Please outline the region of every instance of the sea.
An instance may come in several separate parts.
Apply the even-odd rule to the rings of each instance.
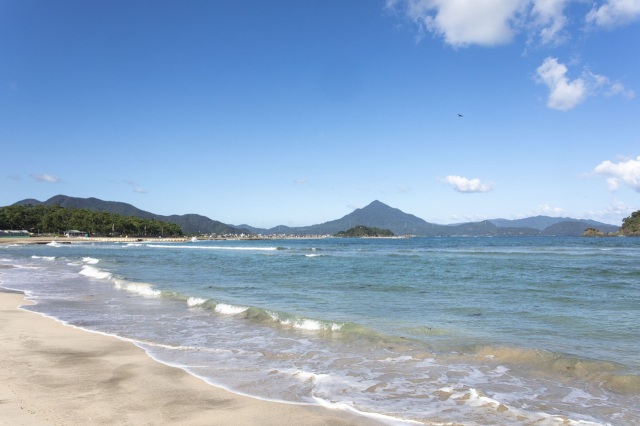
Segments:
[[[157,361],[181,368],[215,386],[263,400],[319,405],[356,413],[392,425],[640,425],[640,238],[493,237],[415,238],[319,238],[205,241],[166,243],[137,241],[129,243],[89,243],[0,246],[0,286],[24,292],[35,304],[23,307],[76,327],[111,335],[133,342]]]

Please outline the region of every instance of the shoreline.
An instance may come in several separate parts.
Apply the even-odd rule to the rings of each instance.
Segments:
[[[275,240],[298,239],[324,239],[328,236],[263,236],[261,237],[249,236],[247,237],[197,237],[195,241],[192,237],[168,237],[164,238],[154,237],[145,238],[141,237],[4,237],[0,238],[0,245],[45,245],[54,242],[60,244],[89,243],[101,242],[120,243],[160,243],[177,242],[181,243],[185,242],[202,241],[235,241],[242,240],[246,241],[257,240]]]
[[[228,425],[283,425],[287,424],[353,426],[384,424],[372,418],[322,406],[292,404],[267,401],[233,393],[210,384],[177,367],[170,366],[155,360],[132,342],[115,337],[66,325],[52,318],[19,307],[33,303],[22,293],[0,287],[0,340],[3,349],[0,353],[0,425],[137,424]]]

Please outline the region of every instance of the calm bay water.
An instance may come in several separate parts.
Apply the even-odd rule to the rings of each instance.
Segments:
[[[52,246],[0,246],[0,286],[24,291],[38,304],[28,308],[77,326],[131,339],[159,361],[179,366],[217,386],[259,398],[342,407],[378,416],[392,423],[413,421],[430,424],[603,424],[626,425],[640,422],[640,238],[511,238],[306,239],[247,241],[212,241],[174,244],[64,244]]]

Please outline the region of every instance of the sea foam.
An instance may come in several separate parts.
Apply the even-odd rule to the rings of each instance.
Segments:
[[[267,311],[270,317],[275,321],[283,325],[302,330],[311,331],[340,331],[344,324],[340,324],[332,322],[325,322],[323,321],[305,318],[282,318],[277,312]]]
[[[51,261],[55,260],[55,256],[39,256],[33,255],[32,258],[35,259],[41,259],[49,261]]]
[[[99,269],[88,265],[84,265],[79,273],[84,276],[97,279],[108,279],[110,278],[112,274],[108,272]]]
[[[209,299],[203,298],[193,297],[189,297],[187,300],[187,305],[190,307],[197,307],[203,305]]]
[[[152,285],[145,283],[127,282],[129,281],[115,279],[114,284],[117,289],[124,290],[133,293],[141,295],[147,297],[158,297],[161,295],[161,291],[154,289]]]
[[[183,245],[173,245],[151,244],[145,245],[150,248],[163,248],[178,249],[201,250],[219,250],[242,251],[274,251],[278,250],[278,247],[263,247],[251,246],[247,247],[235,246],[209,246],[191,245],[187,246]]]
[[[215,307],[215,311],[221,314],[230,315],[234,315],[239,314],[245,312],[248,308],[249,307],[238,306],[225,304],[223,303],[218,303]]]

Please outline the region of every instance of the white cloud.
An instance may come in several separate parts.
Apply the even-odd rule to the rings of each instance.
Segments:
[[[630,206],[619,200],[614,200],[608,207],[607,205],[603,211],[586,211],[582,217],[620,226],[621,226],[623,219],[631,215],[637,209]]]
[[[555,216],[561,216],[565,214],[565,210],[563,208],[557,207],[553,207],[546,204],[541,204],[543,205],[539,205],[534,214],[536,215]]]
[[[568,0],[534,0],[531,11],[533,22],[533,29],[543,45],[552,44],[559,44],[567,37],[561,34],[567,24],[567,20],[564,11]]]
[[[605,92],[605,96],[610,96],[621,95],[629,99],[636,97],[634,91],[625,87],[625,86],[618,82],[614,82],[609,84]]]
[[[549,96],[547,102],[547,107],[563,111],[572,109],[581,103],[589,96],[595,96],[601,94],[608,96],[621,95],[630,99],[636,96],[634,92],[618,82],[613,82],[606,76],[595,74],[585,69],[578,78],[571,80],[567,77],[568,68],[563,64],[558,62],[557,58],[547,57],[543,62],[543,64],[536,69],[537,76],[540,82],[546,85],[549,89]]]
[[[541,66],[536,69],[537,74],[540,79],[550,90],[547,106],[550,108],[565,111],[573,108],[583,101],[586,97],[586,83],[581,77],[571,81],[567,78],[566,74],[568,70],[566,66],[559,63],[556,58],[547,57]]]
[[[607,0],[598,7],[594,7],[586,16],[586,21],[602,27],[606,27],[610,28],[627,24],[636,20],[640,19],[640,0]]]
[[[570,39],[570,30],[592,23],[601,26],[614,26],[640,19],[640,0],[601,0],[589,11],[590,5],[583,0],[386,0],[386,8],[403,16],[416,25],[419,40],[428,32],[440,38],[447,44],[456,48],[476,45],[488,47],[507,44],[523,33],[529,45],[534,42],[542,46],[556,46]],[[618,82],[612,82],[606,77],[583,70],[577,78],[570,80],[567,76],[567,66],[548,56],[536,71],[540,81],[549,87],[550,92],[547,104],[552,109],[567,111],[582,103],[587,97],[598,94],[607,96],[618,95],[633,98],[635,93]],[[582,8],[582,15],[577,9]]]
[[[124,180],[123,182],[128,185],[134,187],[133,190],[134,193],[147,193],[147,191],[139,186],[138,182],[130,180]]]
[[[607,160],[599,164],[593,171],[597,174],[602,175],[607,177],[607,182],[610,190],[614,191],[618,189],[621,183],[640,193],[640,155],[635,159],[631,159],[615,163]]]
[[[400,13],[417,25],[419,38],[427,31],[443,39],[445,43],[457,47],[472,45],[492,46],[510,43],[518,33],[526,33],[529,40],[537,39],[543,45],[552,45],[559,44],[569,38],[568,28],[570,21],[565,12],[569,5],[576,5],[583,8],[584,21],[575,18],[573,24],[588,24],[610,28],[627,24],[640,19],[640,0],[600,0],[596,2],[586,2],[582,0],[386,0],[386,8]],[[588,11],[589,3],[593,3],[593,7]]]
[[[407,17],[418,25],[421,30],[425,29],[445,39],[446,43],[455,46],[463,46],[474,44],[489,46],[508,43],[516,32],[512,24],[522,7],[527,4],[529,0],[387,0],[387,7],[394,9],[401,9]]]
[[[445,43],[457,47],[472,45],[493,46],[509,43],[519,33],[528,31],[543,44],[556,44],[566,38],[562,33],[567,25],[567,18],[564,12],[567,4],[570,0],[387,0],[386,5],[388,9],[399,11],[417,25],[420,34],[426,30],[444,39]]]
[[[55,176],[50,175],[46,174],[31,174],[30,176],[39,182],[56,183],[60,181],[61,179]]]
[[[493,184],[487,184],[483,183],[478,179],[470,179],[463,177],[455,175],[449,175],[443,180],[448,184],[453,187],[456,191],[465,193],[488,192],[493,188]]]

